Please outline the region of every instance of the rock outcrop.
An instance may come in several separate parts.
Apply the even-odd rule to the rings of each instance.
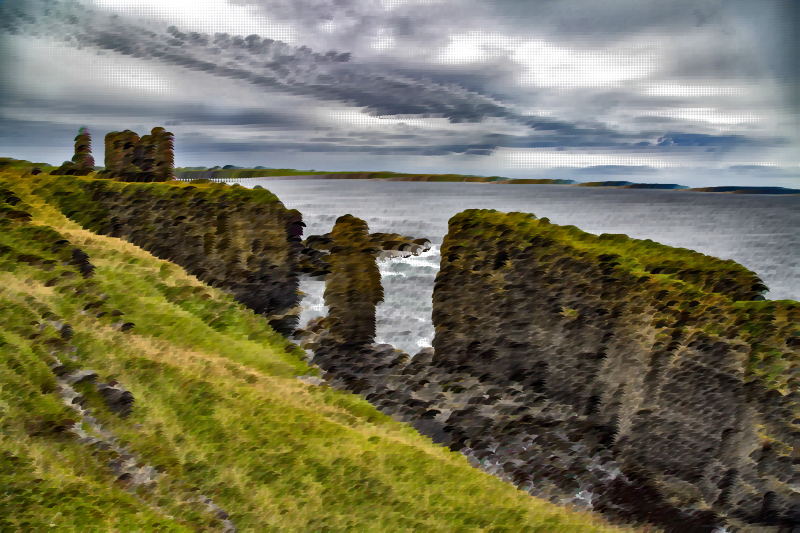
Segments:
[[[442,248],[442,266],[434,286],[434,365],[482,376],[486,380],[537,393],[584,420],[594,446],[611,451],[625,472],[635,472],[662,495],[694,491],[696,503],[732,518],[768,525],[793,524],[800,522],[800,496],[795,490],[800,474],[791,455],[800,442],[792,421],[796,418],[798,381],[789,371],[800,355],[792,336],[797,329],[797,302],[765,302],[761,294],[766,288],[754,274],[734,263],[623,236],[594,236],[570,227],[560,227],[526,214],[470,210],[454,217]],[[772,468],[765,467],[760,458],[765,445],[773,451]]]
[[[173,183],[125,184],[107,181],[75,178],[54,180],[47,183],[47,196],[69,217],[91,231],[124,239],[143,248],[159,258],[172,261],[202,281],[233,294],[237,300],[259,314],[271,317],[270,325],[285,336],[296,328],[299,315],[298,265],[303,222],[299,211],[287,209],[270,191],[220,185],[197,186]]]
[[[311,235],[304,240],[300,258],[300,272],[321,279],[331,272],[330,254],[334,244],[331,232],[321,235]],[[431,245],[430,240],[425,238],[415,238],[392,233],[368,233],[368,242],[376,250],[369,253],[379,258],[418,255],[429,250]]]
[[[330,235],[331,245],[329,259],[331,266],[330,273],[327,277],[324,295],[325,305],[329,307],[330,335],[340,342],[359,346],[373,342],[375,336],[376,318],[375,309],[377,304],[383,300],[383,290],[380,282],[381,278],[376,259],[379,250],[370,243],[368,225],[363,221],[349,214],[338,218]]]
[[[313,321],[297,337],[332,384],[361,394],[380,409],[410,423],[435,441],[466,453],[476,464],[536,495],[595,509],[620,522],[657,524],[673,531],[710,531],[715,527],[750,524],[782,530],[800,525],[796,421],[798,380],[791,372],[798,360],[797,303],[763,301],[764,286],[755,274],[734,263],[623,236],[594,236],[524,214],[470,210],[454,217],[442,248],[442,265],[434,291],[435,350],[425,350],[413,358],[386,345],[346,346],[329,334],[330,318]]]

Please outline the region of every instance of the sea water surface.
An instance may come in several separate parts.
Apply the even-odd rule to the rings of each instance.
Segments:
[[[586,232],[625,234],[632,238],[649,239],[669,246],[686,248],[724,259],[732,259],[758,274],[769,288],[766,298],[800,300],[800,196],[777,196],[705,193],[669,190],[606,189],[544,185],[501,185],[466,183],[388,182],[377,180],[276,180],[252,178],[227,181],[249,187],[260,185],[276,194],[286,207],[300,210],[306,225],[304,236],[329,232],[340,215],[351,214],[366,221],[371,232],[391,232],[416,238],[428,238],[433,245],[430,251],[419,256],[386,260],[380,263],[385,300],[377,309],[377,342],[387,343],[412,355],[431,344],[434,332],[431,318],[433,285],[440,261],[439,250],[452,216],[466,209],[475,208],[532,213],[560,225],[573,225]],[[301,280],[300,288],[306,295],[302,301],[301,327],[311,318],[328,313],[323,301],[324,281]]]

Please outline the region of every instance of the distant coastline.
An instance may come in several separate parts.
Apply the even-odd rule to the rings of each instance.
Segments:
[[[647,183],[614,180],[582,182],[570,179],[517,179],[498,176],[483,176],[452,174],[407,174],[383,171],[377,172],[330,172],[310,170],[259,168],[242,168],[226,165],[227,168],[179,167],[174,169],[175,178],[181,181],[206,180],[213,182],[224,182],[245,179],[296,180],[329,179],[400,181],[417,182],[466,182],[492,184],[529,185],[552,185],[601,188],[671,190],[725,194],[794,195],[800,195],[800,189],[782,187],[732,186],[704,187],[691,188],[681,184]],[[20,169],[48,173],[58,168],[46,163],[37,163],[0,156],[0,169]],[[105,169],[100,166],[94,166],[96,173]]]
[[[728,186],[691,188],[680,184],[646,183],[638,183],[627,181],[601,181],[583,182],[567,179],[515,179],[498,176],[487,177],[452,174],[404,174],[389,172],[332,172],[304,171],[292,169],[185,169],[177,168],[175,172],[176,178],[183,181],[191,181],[197,179],[206,179],[220,182],[256,178],[280,181],[287,180],[335,179],[400,181],[417,182],[465,182],[495,184],[528,185],[560,185],[564,186],[623,189],[649,189],[676,190],[711,193],[739,194],[800,195],[800,189],[778,187]]]

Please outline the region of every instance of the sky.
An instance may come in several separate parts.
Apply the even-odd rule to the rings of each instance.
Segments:
[[[273,0],[0,0],[0,156],[57,164],[70,159],[79,127],[89,127],[96,164],[103,165],[103,138],[108,132],[130,129],[142,135],[161,125],[175,135],[175,166],[257,166],[338,171],[394,171],[406,173],[450,173],[521,178],[547,177],[587,181],[616,179],[644,183],[676,183],[691,186],[743,185],[800,187],[800,2],[791,0]]]

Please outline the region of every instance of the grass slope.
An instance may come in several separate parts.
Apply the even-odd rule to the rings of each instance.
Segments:
[[[300,382],[296,376],[316,373],[302,359],[302,350],[271,330],[266,321],[232,300],[231,296],[204,285],[172,263],[160,260],[130,243],[85,231],[36,194],[14,168],[0,174],[0,186],[14,193],[0,221],[0,489],[0,531],[38,531],[56,529],[115,531],[208,531],[224,529],[227,518],[241,531],[604,531],[613,529],[596,519],[530,497],[498,479],[472,468],[464,456],[434,445],[405,424],[393,421],[358,396]],[[94,371],[96,383],[117,381],[135,397],[131,415],[123,419],[106,404],[91,380],[71,383],[105,437],[95,430],[90,418],[64,401],[65,382],[51,371],[55,353],[65,371]],[[129,459],[128,473],[155,470],[152,483],[134,483],[130,474],[117,476],[108,464]],[[201,493],[227,512],[216,515],[191,498]],[[68,256],[76,246],[86,254],[94,274],[80,275],[89,268]],[[90,445],[75,435],[94,433],[113,445]]]

